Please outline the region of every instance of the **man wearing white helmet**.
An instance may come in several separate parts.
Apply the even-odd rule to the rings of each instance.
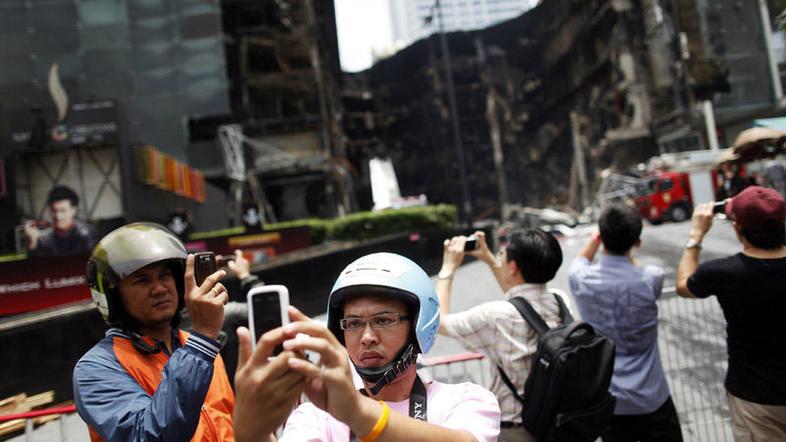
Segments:
[[[430,279],[420,267],[409,259],[391,253],[377,253],[358,259],[343,270],[328,297],[327,328],[290,309],[290,317],[296,320],[283,328],[284,349],[297,352],[308,350],[320,353],[319,366],[294,356],[287,360],[288,369],[306,377],[305,390],[311,402],[300,405],[287,420],[282,439],[288,441],[393,441],[412,440],[435,441],[495,441],[499,431],[499,408],[493,395],[481,387],[471,383],[450,385],[434,381],[425,384],[418,378],[415,363],[418,353],[426,352],[432,347],[439,325],[439,304]],[[363,380],[363,389],[359,391],[353,383],[349,359]],[[237,432],[255,425],[251,420],[235,421]],[[301,332],[309,337],[294,339]]]

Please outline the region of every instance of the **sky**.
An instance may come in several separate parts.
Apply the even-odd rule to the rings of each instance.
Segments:
[[[389,16],[388,0],[334,0],[337,25],[338,39],[341,66],[344,71],[351,72],[361,71],[371,66],[372,60],[372,47],[386,47],[392,43],[392,34]]]

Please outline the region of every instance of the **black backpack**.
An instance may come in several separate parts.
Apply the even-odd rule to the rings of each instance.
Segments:
[[[613,341],[596,333],[590,324],[580,321],[575,322],[560,296],[555,294],[559,306],[562,322],[560,326],[550,329],[543,319],[523,297],[513,297],[510,301],[539,336],[537,351],[532,357],[532,366],[525,385],[525,400],[521,397],[503,369],[498,366],[501,377],[518,401],[523,404],[522,417],[523,425],[537,441],[569,441],[574,442],[593,441],[601,434],[613,415],[615,399],[608,391],[613,371],[615,351]]]

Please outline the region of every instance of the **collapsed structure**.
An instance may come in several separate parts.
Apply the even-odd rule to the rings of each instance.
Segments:
[[[768,31],[757,5],[722,0],[705,9],[696,0],[549,0],[519,17],[479,31],[448,33],[450,68],[455,84],[455,92],[474,217],[504,214],[509,205],[569,205],[579,209],[587,203],[594,170],[613,165],[622,168],[661,152],[696,149],[709,145],[697,104],[722,91],[716,100],[719,125],[733,134],[750,123],[751,114],[773,111],[780,99],[779,85],[769,81],[769,56],[762,43]],[[450,130],[451,125],[443,57],[437,34],[419,41],[364,72],[349,76],[345,91],[347,155],[356,166],[373,156],[391,156],[404,194],[426,194],[431,201],[461,204],[457,178],[460,174]],[[746,24],[731,34],[734,22]]]

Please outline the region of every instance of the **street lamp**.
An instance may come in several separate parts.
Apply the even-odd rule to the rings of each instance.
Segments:
[[[446,35],[443,26],[444,24],[440,0],[436,0],[431,9],[432,13],[425,20],[428,25],[431,22],[434,8],[437,12],[439,37],[446,79],[447,91],[453,137],[459,168],[462,196],[462,203],[460,209],[460,216],[461,220],[467,222],[470,228],[472,228],[472,222],[471,218],[472,210],[472,206],[465,161],[465,155],[460,132],[458,113],[456,103],[452,71],[451,70],[450,55]]]

